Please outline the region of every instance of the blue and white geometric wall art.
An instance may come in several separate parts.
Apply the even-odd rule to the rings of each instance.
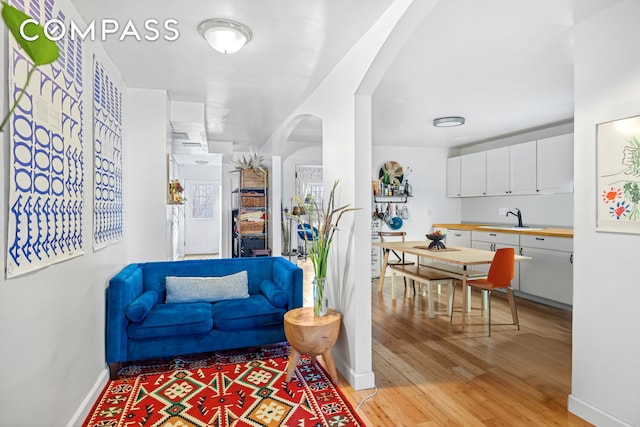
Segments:
[[[94,125],[94,219],[93,246],[96,250],[118,241],[123,236],[123,199],[122,195],[123,179],[123,157],[122,134],[123,125],[122,96],[123,91],[110,76],[108,71],[105,67],[94,55],[93,93]]]
[[[83,143],[83,109],[82,40],[65,37],[57,42],[60,51],[59,60],[36,70],[24,96],[9,121],[10,141],[8,234],[6,276],[15,277],[83,254],[83,198],[85,169]],[[26,81],[26,77],[33,64],[11,36],[9,39],[9,96],[11,105]],[[54,0],[13,0],[13,5],[42,23],[55,18],[67,23],[64,12],[54,10]]]

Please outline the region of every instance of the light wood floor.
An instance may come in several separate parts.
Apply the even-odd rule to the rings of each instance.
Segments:
[[[361,404],[358,414],[370,426],[591,426],[586,422],[567,411],[567,402],[571,380],[571,312],[517,299],[521,329],[509,324],[511,318],[506,299],[494,292],[492,337],[487,337],[486,316],[481,314],[479,294],[474,293],[471,314],[467,319],[467,327],[462,331],[459,314],[451,325],[445,311],[446,290],[437,298],[435,319],[428,318],[426,297],[407,298],[400,285],[397,301],[391,301],[390,279],[386,279],[384,293],[377,293],[377,279],[371,284],[372,306],[373,368],[378,392]],[[354,391],[344,378],[340,376],[339,385],[355,408],[374,389]],[[305,269],[305,301],[309,301],[313,271],[308,262],[299,261],[299,265]],[[456,309],[461,305],[461,292],[456,293]]]

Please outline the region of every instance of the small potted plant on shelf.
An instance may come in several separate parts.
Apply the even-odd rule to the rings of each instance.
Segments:
[[[183,195],[184,189],[179,180],[175,179],[169,182],[169,187],[170,199],[170,203],[175,204],[183,204],[186,200]]]
[[[266,187],[266,176],[267,172],[263,165],[265,159],[263,154],[250,150],[250,153],[248,157],[243,155],[242,157],[233,161],[234,168],[234,172],[240,172],[241,176],[240,181],[240,187],[244,188],[253,187],[259,188]]]

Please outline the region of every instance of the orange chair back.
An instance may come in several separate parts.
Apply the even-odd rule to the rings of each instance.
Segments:
[[[511,282],[514,277],[514,261],[515,255],[514,248],[501,248],[496,251],[488,273],[487,281],[491,283],[493,288],[504,288],[510,286]]]

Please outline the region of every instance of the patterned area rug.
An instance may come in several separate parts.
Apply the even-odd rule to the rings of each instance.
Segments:
[[[273,427],[278,426],[312,427],[329,426],[334,427],[365,426],[337,386],[333,385],[322,367],[312,363],[309,357],[302,356],[290,383],[285,382],[289,346],[284,343],[273,346],[243,351],[211,353],[126,365],[121,368],[117,379],[108,383],[82,427],[111,427],[152,426],[156,427],[245,426]]]

